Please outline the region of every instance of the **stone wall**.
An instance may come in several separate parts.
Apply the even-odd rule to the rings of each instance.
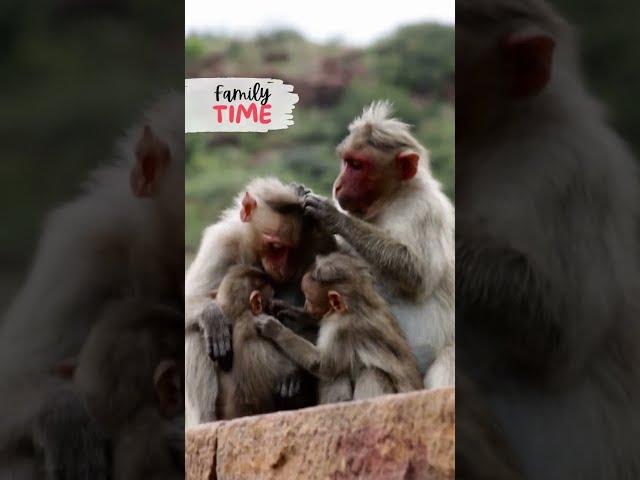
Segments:
[[[283,412],[203,425],[187,431],[186,466],[188,480],[252,480],[275,479],[310,480],[318,479],[415,480],[454,479],[455,394],[452,388],[437,391],[392,395],[365,401],[320,406],[292,412]]]

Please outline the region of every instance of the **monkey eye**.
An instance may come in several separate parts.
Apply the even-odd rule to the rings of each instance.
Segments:
[[[349,168],[355,169],[353,170],[358,170],[362,169],[363,165],[363,162],[359,160],[355,159],[351,157],[347,157],[343,159],[345,163]]]

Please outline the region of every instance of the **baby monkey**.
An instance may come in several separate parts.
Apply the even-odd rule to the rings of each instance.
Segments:
[[[276,387],[286,378],[298,371],[299,367],[285,356],[270,342],[259,335],[256,326],[256,319],[266,317],[263,311],[273,297],[274,291],[265,273],[258,268],[245,265],[232,266],[223,279],[216,293],[216,301],[223,313],[232,323],[232,339],[234,356],[232,366],[228,371],[218,370],[219,392],[216,404],[216,419],[227,419],[274,411],[280,408],[280,398],[276,393]]]
[[[312,269],[303,276],[302,289],[306,297],[305,310],[319,320],[320,326],[316,345],[297,335],[273,317],[261,316],[254,321],[263,336],[272,340],[291,360],[320,379],[320,403],[364,399],[384,394],[411,391],[422,388],[423,384],[416,361],[404,336],[386,302],[375,290],[373,278],[366,264],[360,259],[341,253],[333,253],[326,256],[318,256]]]

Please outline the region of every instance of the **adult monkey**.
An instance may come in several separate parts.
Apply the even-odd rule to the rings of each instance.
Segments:
[[[427,152],[410,133],[408,125],[391,117],[390,104],[378,101],[369,107],[349,125],[349,134],[336,149],[342,160],[342,169],[334,184],[333,193],[335,199],[346,214],[335,208],[329,201],[310,193],[305,194],[302,202],[305,212],[315,218],[331,233],[340,235],[372,268],[381,292],[386,299],[410,343],[425,378],[425,385],[430,388],[454,385],[454,342],[455,317],[454,306],[454,209],[429,170]]]
[[[115,161],[94,172],[81,195],[50,213],[28,279],[4,317],[0,328],[0,379],[2,385],[0,431],[1,474],[11,478],[28,470],[22,465],[30,465],[38,478],[43,478],[42,468],[64,479],[106,478],[107,473],[104,440],[70,383],[50,374],[56,365],[77,355],[104,306],[113,299],[137,296],[182,306],[183,291],[184,153],[184,103],[182,95],[172,95],[162,99],[147,112],[141,124],[134,127],[120,144]]]
[[[533,0],[458,0],[456,29],[457,109],[457,208],[456,251],[458,372],[472,383],[468,399],[457,406],[457,465],[464,466],[463,478],[506,478],[496,473],[511,467],[491,463],[504,457],[505,442],[514,453],[512,478],[555,480],[572,478],[587,480],[640,478],[640,368],[640,340],[638,304],[640,255],[637,234],[640,205],[637,165],[622,141],[607,125],[600,106],[584,87],[569,26],[548,4]],[[486,410],[485,426],[472,409],[483,402]],[[477,454],[493,443],[496,449]],[[502,432],[504,442],[494,438]]]
[[[301,303],[300,280],[313,261],[316,253],[326,253],[336,248],[335,240],[316,227],[313,221],[303,217],[295,186],[286,186],[274,178],[257,178],[250,182],[236,198],[233,206],[222,214],[220,220],[205,230],[197,255],[186,274],[185,285],[185,357],[186,379],[186,421],[188,426],[215,420],[218,375],[216,369],[230,370],[233,362],[231,323],[224,315],[214,300],[215,292],[230,267],[241,264],[261,266],[274,283],[277,295],[290,301]],[[300,378],[284,378],[280,390],[285,398],[291,396]],[[310,328],[296,331],[313,337],[317,329],[317,321],[309,319]],[[301,398],[302,406],[307,403],[305,398]],[[293,329],[300,325],[289,324]],[[295,400],[292,406],[298,406]]]

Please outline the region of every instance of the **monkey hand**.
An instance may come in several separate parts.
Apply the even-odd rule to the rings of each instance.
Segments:
[[[342,222],[343,214],[337,210],[335,206],[327,199],[311,193],[307,193],[303,198],[302,203],[304,214],[314,218],[324,230],[331,234],[335,234],[340,233],[340,223]]]
[[[283,329],[284,327],[277,319],[271,316],[267,315],[260,315],[255,318],[255,322],[256,328],[261,335],[267,338],[273,339],[277,337]]]
[[[280,380],[276,386],[276,390],[279,396],[283,398],[290,398],[295,396],[300,391],[301,381],[301,376],[300,372],[296,371],[286,376]]]
[[[211,302],[205,309],[200,317],[199,322],[203,335],[208,356],[214,361],[218,362],[220,368],[224,371],[229,371],[231,368],[233,351],[232,353],[231,330],[231,323],[222,312],[216,302]]]
[[[302,198],[306,195],[311,193],[311,190],[304,185],[296,182],[291,182],[289,185],[295,192],[298,197]]]
[[[266,312],[271,315],[277,317],[280,312],[289,308],[290,304],[282,300],[276,299],[272,299],[266,306]]]

